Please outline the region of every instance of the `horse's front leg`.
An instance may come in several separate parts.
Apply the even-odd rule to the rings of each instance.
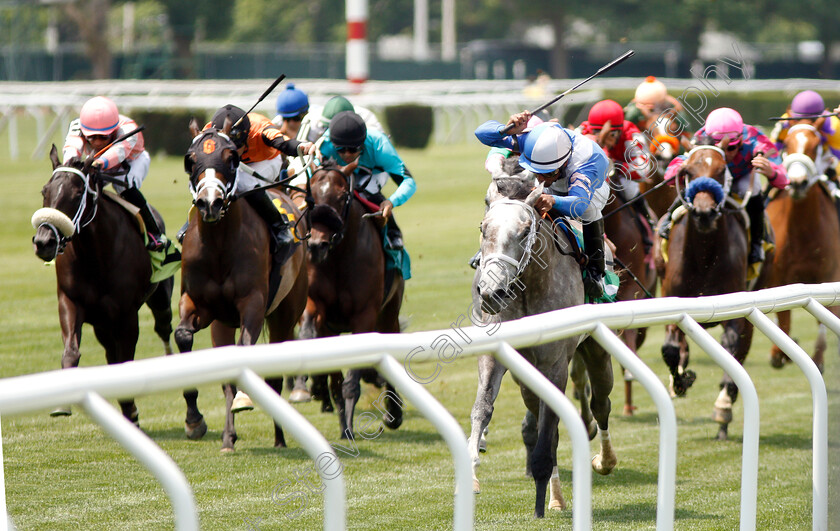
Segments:
[[[61,360],[61,365],[62,369],[77,367],[80,360],[80,346],[84,314],[82,309],[77,306],[74,302],[61,291],[59,291],[58,301],[59,311],[59,318],[64,348]],[[70,404],[58,407],[49,414],[54,417],[59,416],[69,416],[72,412]]]
[[[617,457],[611,444],[608,420],[611,410],[611,402],[609,397],[614,384],[614,380],[610,355],[596,342],[592,338],[588,338],[581,346],[584,350],[582,358],[586,366],[589,377],[591,390],[591,406],[592,412],[597,422],[600,439],[600,453],[594,456],[592,460],[592,468],[601,475],[608,475],[617,464]]]
[[[791,361],[783,351],[774,343],[771,348],[771,355],[770,362],[772,367],[777,368],[782,368],[787,363]],[[788,336],[791,328],[791,315],[790,310],[777,312],[778,327]]]
[[[724,330],[720,340],[721,344],[742,366],[750,347],[753,333],[753,325],[745,318],[740,318],[723,322]],[[721,390],[714,404],[713,419],[720,424],[717,439],[722,441],[728,439],[728,425],[732,419],[732,407],[738,396],[738,388],[728,373],[724,372],[720,385]]]
[[[209,312],[198,308],[188,293],[184,291],[179,302],[180,321],[174,333],[176,344],[180,353],[188,352],[192,350],[194,334],[199,330],[208,327],[212,319]],[[192,440],[197,440],[203,437],[207,430],[207,425],[197,406],[198,389],[188,389],[183,392],[187,408],[185,423],[185,432],[187,437]]]
[[[360,384],[361,374],[358,369],[348,370],[342,385],[342,395],[344,403],[345,422],[341,424],[342,432],[342,438],[347,437],[348,432],[352,435],[354,431],[353,422],[355,406],[360,397],[361,391]],[[351,332],[355,334],[362,333],[371,332],[375,330],[378,311],[378,306],[371,305],[370,307],[359,312],[350,319]]]
[[[235,429],[233,404],[236,393],[236,386],[229,382],[221,384],[223,391],[226,405],[225,410],[225,422],[222,437],[222,452],[233,452],[237,436]],[[214,347],[230,345],[234,343],[235,335],[235,329],[225,325],[215,320],[210,326],[212,341]]]
[[[591,389],[587,375],[586,366],[580,354],[576,352],[572,359],[570,366],[570,378],[573,384],[574,397],[578,399],[580,404],[581,418],[588,431],[590,440],[594,439],[597,433],[597,424],[593,417],[589,401],[591,394]]]
[[[154,330],[163,343],[165,355],[173,354],[171,342],[171,336],[173,332],[172,325],[172,316],[171,299],[174,283],[174,279],[171,277],[158,283],[155,289],[146,302],[146,304],[151,311],[154,319]]]
[[[632,392],[633,380],[634,378],[631,372],[623,367],[623,372],[625,404],[623,412],[625,416],[632,416],[637,408],[633,403]],[[643,332],[635,328],[633,329],[625,329],[621,331],[620,336],[622,340],[633,353],[637,355],[637,347],[641,342],[643,336]]]
[[[537,443],[533,450],[531,458],[531,468],[536,486],[535,509],[534,514],[536,518],[543,518],[545,513],[545,503],[546,491],[550,480],[557,479],[551,483],[551,499],[549,503],[550,509],[563,510],[566,505],[559,487],[559,475],[557,470],[556,453],[558,441],[558,430],[559,418],[554,411],[540,400],[537,424]]]
[[[670,388],[671,396],[684,396],[688,388],[692,386],[696,378],[694,371],[686,369],[690,359],[689,354],[688,345],[683,332],[677,324],[670,324],[666,326],[666,334],[665,341],[662,347],[662,357],[669,369],[670,373]]]
[[[476,493],[480,492],[480,486],[476,471],[480,463],[479,452],[479,446],[481,438],[491,419],[494,407],[494,403],[498,395],[503,377],[507,369],[491,355],[485,354],[478,357],[478,365],[479,379],[476,399],[471,412],[471,433],[468,443],[468,448],[472,462],[473,480],[473,489]]]

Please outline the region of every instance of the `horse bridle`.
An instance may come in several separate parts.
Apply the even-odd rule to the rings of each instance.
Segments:
[[[211,128],[193,138],[191,145],[184,158],[185,170],[190,175],[189,182],[189,189],[192,195],[194,204],[200,194],[208,189],[216,189],[223,196],[224,204],[220,213],[220,217],[224,216],[232,201],[236,199],[235,193],[238,182],[239,174],[237,170],[239,159],[235,145],[230,138],[221,131]],[[199,164],[198,161],[193,162],[190,155],[199,151],[196,147],[200,140],[207,140],[207,136],[219,136],[225,141],[223,146],[219,146],[221,151],[226,148],[232,149],[233,155],[228,168],[217,168],[203,164]],[[217,171],[226,177],[225,182],[216,176]],[[204,178],[198,180],[198,176],[204,173]],[[229,178],[228,172],[233,175]]]
[[[349,177],[345,175],[341,170],[334,168],[329,168],[321,167],[314,171],[312,178],[317,172],[335,170],[342,175],[350,188],[345,193],[345,198],[340,217],[341,227],[332,234],[328,243],[328,249],[332,251],[343,239],[346,232],[347,220],[349,216],[350,206],[354,197],[355,187],[355,174],[351,173]],[[324,206],[331,209],[330,205],[314,205],[313,209],[319,206]]]
[[[522,201],[507,198],[503,198],[492,202],[485,213],[485,217],[493,207],[502,204],[518,205],[525,209],[528,214],[530,222],[530,227],[525,242],[521,245],[524,249],[524,253],[521,259],[517,260],[503,253],[491,253],[487,255],[482,254],[479,267],[483,269],[494,263],[503,262],[511,265],[516,269],[516,273],[510,280],[509,284],[518,279],[527,266],[531,259],[533,246],[537,237],[537,226],[539,218],[535,209],[530,205]]]
[[[820,160],[823,148],[820,142],[817,146],[817,151],[814,159],[803,153],[792,153],[783,155],[783,165],[787,171],[795,164],[800,164],[805,167],[807,175],[807,183],[808,187],[812,186],[814,182],[819,179],[819,171],[817,168],[815,160]],[[819,138],[819,132],[812,124],[797,124],[789,128],[787,134],[790,135],[798,129],[803,130],[807,130],[811,132]]]
[[[720,212],[723,206],[728,200],[733,180],[733,177],[726,162],[726,154],[720,147],[713,145],[700,145],[693,148],[686,156],[686,161],[690,160],[691,156],[700,151],[705,150],[711,150],[717,153],[722,157],[724,164],[724,169],[723,200],[716,204],[715,211]],[[686,209],[693,210],[693,205],[686,200],[685,195],[680,189],[680,179],[678,175],[674,180],[678,198]],[[749,193],[743,203],[745,204],[749,197]]]
[[[57,249],[56,254],[61,254],[74,235],[79,233],[82,229],[91,223],[94,219],[98,210],[98,201],[99,191],[91,186],[91,178],[79,169],[68,166],[59,166],[54,169],[51,175],[51,179],[58,173],[62,172],[77,175],[82,181],[84,185],[84,189],[79,206],[76,212],[72,218],[68,217],[72,223],[74,229],[73,233],[66,235],[55,226],[55,224],[48,222],[42,222],[38,227],[45,226],[55,234],[57,241]],[[83,219],[88,208],[88,197],[91,196],[91,202],[93,206],[93,210],[86,221]],[[65,216],[67,215],[57,209],[50,209],[61,213]]]

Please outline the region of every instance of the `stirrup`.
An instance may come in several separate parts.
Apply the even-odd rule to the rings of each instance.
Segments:
[[[751,264],[759,262],[763,262],[765,259],[765,254],[761,241],[757,244],[750,245],[751,246],[748,258],[748,264]]]

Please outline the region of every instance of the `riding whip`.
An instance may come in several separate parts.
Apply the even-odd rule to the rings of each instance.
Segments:
[[[94,159],[100,156],[113,146],[118,143],[144,130],[146,126],[142,125],[129,132],[124,134],[113,141],[96,153],[92,158]]]
[[[619,260],[617,256],[613,256],[614,262],[627,273],[644,292],[648,298],[655,298],[649,291],[641,282],[635,274],[624,264]]]
[[[239,124],[242,119],[246,116],[274,90],[278,84],[284,80],[286,76],[285,74],[281,74],[266,90],[252,106],[247,112],[234,123],[232,127],[234,127]]]
[[[635,202],[643,198],[649,194],[660,188],[674,179],[677,175],[674,175],[664,180],[645,192],[636,196],[633,198],[627,201],[617,209],[603,216],[603,220],[616,213]]]
[[[531,111],[531,114],[536,114],[560,100],[563,97],[594,78],[605,73],[630,57],[635,54],[635,50],[629,50],[621,56],[615,59],[602,67],[592,75],[571,88],[565,91],[546,103]],[[513,124],[508,124],[505,128],[501,130],[501,134],[507,134],[507,132],[513,128]]]
[[[790,120],[809,119],[828,118],[834,116],[840,116],[840,113],[833,112],[835,113],[822,114],[812,115],[804,115],[793,117],[794,116],[782,117],[774,117],[768,118],[768,120],[775,121]]]

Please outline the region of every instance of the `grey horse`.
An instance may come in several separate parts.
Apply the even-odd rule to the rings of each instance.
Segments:
[[[521,172],[516,175],[495,175],[485,199],[488,207],[481,225],[481,261],[474,278],[472,294],[475,316],[485,322],[494,319],[505,321],[573,306],[584,303],[584,292],[579,265],[572,254],[561,249],[569,244],[555,236],[552,221],[540,219],[533,206],[543,189],[542,185],[534,189],[533,177]],[[523,349],[520,353],[561,391],[565,393],[570,362],[577,351],[586,370],[575,371],[584,380],[588,372],[591,388],[591,399],[588,405],[582,399],[582,416],[586,426],[590,428],[590,437],[594,437],[593,415],[596,422],[601,444],[600,453],[592,459],[593,470],[604,475],[609,474],[618,462],[611,445],[608,424],[611,403],[609,397],[613,384],[611,360],[607,352],[590,337],[575,337]],[[546,485],[550,484],[549,509],[560,510],[565,509],[557,468],[558,416],[529,389],[520,384],[521,394],[528,410],[537,422],[523,422],[523,439],[526,447],[528,464],[536,485],[535,517],[544,517]],[[506,369],[491,354],[479,357],[479,382],[476,400],[472,410],[469,449],[472,460],[474,492],[481,492],[475,470],[479,464],[479,444],[492,416],[493,408]],[[575,384],[582,391],[586,380]]]

